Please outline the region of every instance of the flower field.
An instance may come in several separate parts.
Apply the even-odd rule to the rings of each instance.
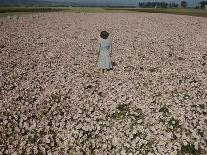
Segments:
[[[109,154],[134,155],[182,155],[189,154],[198,155],[207,153],[207,22],[207,18],[178,15],[142,13],[83,13],[58,12],[54,13],[38,13],[31,15],[23,15],[17,18],[0,18],[0,127],[0,155],[6,154],[17,155],[33,154],[62,155],[68,154],[73,155],[104,155]],[[108,31],[112,40],[112,58],[114,69],[102,74],[97,67],[98,50],[97,41],[102,30]]]

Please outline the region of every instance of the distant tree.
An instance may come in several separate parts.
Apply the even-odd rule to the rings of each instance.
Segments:
[[[167,8],[168,7],[168,3],[164,2],[163,3],[163,8]]]
[[[147,2],[146,5],[147,9],[148,8],[152,7],[151,2]]]
[[[168,6],[170,8],[177,8],[178,6],[178,4],[177,4],[173,2],[174,3],[169,3]]]
[[[142,2],[139,2],[139,7],[142,8],[144,7]]]
[[[187,6],[187,2],[183,0],[182,2],[181,0],[181,6],[184,8],[188,7]]]
[[[205,7],[206,4],[207,6],[207,1],[202,1],[198,4],[200,4],[200,7],[204,9]]]
[[[160,2],[156,2],[157,7],[160,8],[161,7],[161,3]]]
[[[174,3],[172,3],[173,7],[177,8],[178,6],[178,4]]]
[[[138,6],[141,7],[141,3],[139,1]]]

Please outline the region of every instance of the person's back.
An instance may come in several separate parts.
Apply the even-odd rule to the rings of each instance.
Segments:
[[[100,38],[99,40],[100,44],[100,50],[108,50],[110,53],[109,49],[110,51],[111,41],[110,39],[104,39]]]
[[[98,63],[98,67],[102,69],[102,72],[104,72],[104,69],[108,69],[108,70],[112,68],[111,56],[112,52],[112,44],[111,39],[108,38],[108,32],[104,31],[102,31],[100,36],[102,37],[98,40],[98,48],[99,56]]]

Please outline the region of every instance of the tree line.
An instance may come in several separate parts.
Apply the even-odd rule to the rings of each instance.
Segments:
[[[179,4],[172,2],[173,3],[161,2],[140,2],[139,5],[140,8],[176,8],[180,5]],[[206,0],[199,2],[198,6],[199,4],[199,6],[196,7],[198,8],[205,8],[205,5],[207,5],[207,0]],[[187,8],[188,4],[186,0],[182,0],[180,4],[182,6],[180,7]]]
[[[165,8],[170,7],[171,8],[175,8],[179,6],[177,3],[173,3],[161,2],[140,2],[139,5],[140,8],[157,8],[155,7],[160,8]]]

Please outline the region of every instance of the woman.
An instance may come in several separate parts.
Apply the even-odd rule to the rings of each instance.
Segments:
[[[108,39],[109,33],[107,31],[103,31],[100,33],[100,37],[102,37],[98,39],[98,50],[99,54],[97,66],[98,64],[98,67],[102,70],[103,74],[105,70],[110,70],[112,67],[111,57],[112,51],[112,43],[111,39]]]

